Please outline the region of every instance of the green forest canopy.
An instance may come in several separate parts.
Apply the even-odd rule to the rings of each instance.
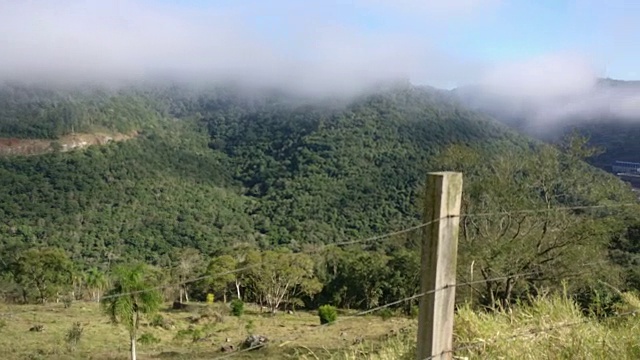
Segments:
[[[63,248],[80,267],[105,267],[112,262],[139,260],[159,266],[171,266],[176,248],[194,248],[206,256],[217,257],[241,245],[266,250],[282,245],[293,250],[381,234],[419,223],[419,190],[428,171],[457,170],[465,172],[465,210],[472,212],[495,212],[565,206],[615,204],[636,200],[628,187],[610,175],[586,165],[578,153],[568,153],[520,136],[482,115],[466,110],[435,89],[402,86],[343,102],[319,104],[284,98],[277,94],[246,97],[228,89],[196,90],[174,87],[85,92],[52,92],[8,87],[0,92],[0,134],[10,137],[57,137],[78,129],[139,130],[141,136],[133,140],[66,153],[0,159],[0,245],[8,255],[41,245]],[[579,261],[605,256],[614,237],[625,255],[633,252],[627,230],[636,220],[630,212],[602,210],[488,219],[468,223],[461,240],[461,264],[476,263],[487,276],[537,269],[552,269],[559,274],[574,269]],[[372,253],[361,258],[365,265],[380,251],[381,269],[404,254],[400,249],[411,249],[419,233],[413,233],[394,245],[372,245]],[[485,295],[509,299],[528,288],[528,282],[549,280],[513,278],[486,290]],[[342,279],[329,274],[317,274],[325,281],[325,299],[366,280]],[[360,268],[355,257],[336,257],[350,260],[340,266]],[[402,283],[394,271],[379,278],[390,277],[386,284]],[[506,236],[512,239],[507,245],[497,240]],[[523,244],[540,244],[522,252]],[[388,295],[402,292],[391,285]],[[527,226],[526,237],[517,226]],[[514,264],[514,253],[522,257]]]

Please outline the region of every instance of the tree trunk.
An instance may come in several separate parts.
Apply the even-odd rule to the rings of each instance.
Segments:
[[[224,291],[223,294],[223,303],[226,304],[227,302],[227,298],[226,291]]]
[[[186,286],[184,289],[185,299],[185,300],[188,304],[189,300],[188,293]]]
[[[131,345],[130,349],[131,353],[131,360],[136,360],[136,344],[135,331],[134,331],[131,337]]]
[[[136,360],[136,337],[137,329],[138,325],[139,315],[137,311],[136,312],[135,310],[133,327],[130,334],[131,336],[131,348],[130,346],[131,354],[131,360]]]
[[[183,303],[183,294],[184,292],[182,287],[180,287],[179,291],[180,303]]]
[[[235,281],[235,283],[237,294],[237,298],[240,300],[242,300],[240,290],[240,285],[238,281]]]

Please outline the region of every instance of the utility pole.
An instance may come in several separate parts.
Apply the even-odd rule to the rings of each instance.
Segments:
[[[453,332],[457,252],[463,179],[462,173],[452,172],[437,172],[428,174],[424,207],[424,222],[428,223],[423,230],[423,237],[421,257],[421,294],[426,294],[420,298],[416,359],[421,360],[427,359],[448,360],[453,358]]]

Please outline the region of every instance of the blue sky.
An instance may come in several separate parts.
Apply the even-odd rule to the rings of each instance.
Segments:
[[[587,84],[590,77],[605,76],[622,79],[640,78],[637,61],[640,56],[640,1],[608,0],[339,0],[120,0],[105,1],[91,0],[24,1],[0,0],[0,78],[27,76],[38,78],[47,74],[67,79],[86,77],[114,79],[151,74],[169,70],[199,78],[236,76],[256,82],[295,84],[308,89],[350,89],[383,79],[403,77],[417,83],[449,88],[476,82],[532,84],[527,94],[537,90],[540,84],[553,84],[562,91]]]
[[[373,37],[391,34],[411,36],[445,53],[454,55],[465,61],[487,63],[518,61],[533,57],[560,52],[578,52],[592,61],[609,76],[624,79],[640,77],[636,59],[640,56],[640,1],[611,0],[607,1],[573,0],[469,0],[434,1],[404,0],[305,1],[303,6],[294,1],[280,0],[265,2],[247,0],[227,1],[190,0],[189,5],[207,8],[233,8],[243,14],[249,26],[257,28],[264,35],[285,45],[290,34],[305,29],[328,25],[348,27]],[[296,16],[303,21],[297,22]]]

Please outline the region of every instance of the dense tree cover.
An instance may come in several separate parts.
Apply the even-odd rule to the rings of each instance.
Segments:
[[[305,243],[327,243],[384,232],[416,222],[418,217],[414,204],[415,190],[429,168],[429,159],[447,144],[482,142],[493,139],[519,139],[489,122],[438,98],[437,93],[409,88],[399,91],[365,97],[345,106],[290,105],[265,97],[240,100],[223,92],[173,95],[170,88],[153,100],[166,106],[157,112],[182,117],[182,121],[156,119],[156,125],[144,127],[140,137],[131,141],[62,154],[0,159],[0,242],[9,245],[40,244],[59,245],[90,264],[106,263],[109,256],[136,258],[167,265],[174,247],[190,246],[207,253],[233,243],[286,244],[295,249]]]
[[[499,215],[463,218],[460,251],[460,279],[505,277],[482,288],[459,289],[463,297],[486,305],[509,302],[548,287],[559,289],[561,279],[583,269],[582,262],[605,258],[611,248],[632,257],[627,234],[635,219],[632,213],[608,209],[553,212],[517,212],[572,206],[589,206],[634,201],[634,195],[621,182],[581,161],[592,153],[576,138],[561,150],[522,138],[483,116],[466,110],[436,90],[403,86],[344,102],[319,104],[300,100],[290,101],[276,94],[243,97],[234,92],[151,88],[117,94],[114,101],[127,103],[135,94],[145,106],[138,117],[153,116],[149,122],[131,123],[142,135],[130,141],[66,153],[0,159],[0,249],[7,260],[0,271],[7,298],[35,301],[39,288],[22,280],[15,265],[33,249],[56,247],[65,251],[75,270],[70,284],[55,277],[46,281],[95,300],[106,290],[112,266],[139,259],[161,270],[161,282],[170,285],[164,295],[181,300],[204,299],[209,291],[224,301],[233,296],[274,308],[331,304],[342,307],[367,308],[419,293],[419,231],[362,246],[337,247],[330,244],[387,232],[420,223],[419,192],[428,170],[459,170],[465,173],[464,213]],[[609,266],[602,266],[598,273],[613,278],[616,272]],[[184,283],[185,279],[208,276],[196,283]],[[413,303],[398,304],[408,313]],[[582,279],[596,279],[592,270]],[[251,271],[234,271],[255,264]],[[78,99],[80,107],[90,100]]]
[[[27,138],[43,138],[54,139],[73,132],[89,132],[99,129],[122,132],[127,132],[152,123],[157,117],[158,112],[152,105],[148,98],[142,97],[135,93],[124,93],[102,89],[88,88],[58,89],[54,90],[41,87],[5,83],[0,85],[0,137]]]

